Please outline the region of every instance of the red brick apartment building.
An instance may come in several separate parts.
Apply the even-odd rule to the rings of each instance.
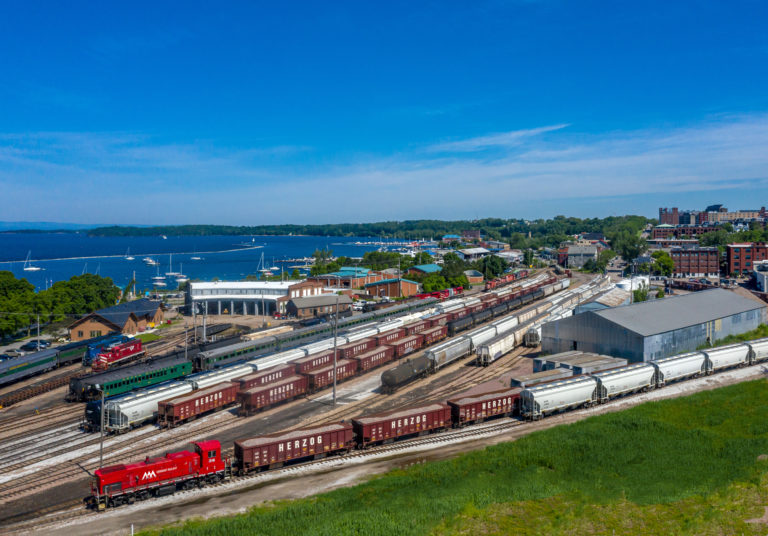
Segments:
[[[726,248],[726,257],[729,274],[748,274],[752,272],[754,262],[757,261],[768,259],[768,247],[765,242],[759,242],[757,243],[742,243],[728,244]]]
[[[671,248],[670,255],[674,263],[673,277],[715,277],[719,276],[720,269],[719,262],[719,250],[715,247],[702,247],[698,248]]]

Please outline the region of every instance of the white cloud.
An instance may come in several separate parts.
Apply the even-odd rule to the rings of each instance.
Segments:
[[[525,139],[545,133],[562,129],[568,127],[568,124],[555,125],[493,134],[458,141],[438,143],[427,148],[428,151],[435,152],[471,152],[484,150],[489,148],[518,146],[524,143]]]
[[[633,212],[631,196],[662,193],[684,201],[686,193],[730,189],[743,191],[744,205],[760,204],[753,195],[756,189],[768,190],[768,114],[721,118],[683,127],[613,132],[601,135],[578,135],[567,130],[542,138],[531,132],[555,132],[563,125],[464,140],[453,152],[413,152],[386,157],[372,157],[330,165],[313,162],[302,164],[292,159],[302,147],[255,148],[236,151],[219,149],[209,144],[159,144],[147,137],[130,134],[43,134],[22,136],[0,135],[0,191],[4,196],[2,220],[31,219],[27,207],[35,206],[50,219],[81,222],[100,221],[159,223],[256,223],[369,221],[391,219],[537,215],[536,205],[561,199],[562,213],[568,213],[569,201],[616,197],[625,199],[623,206],[608,205],[604,213]],[[469,146],[498,148],[492,155],[468,150]]]

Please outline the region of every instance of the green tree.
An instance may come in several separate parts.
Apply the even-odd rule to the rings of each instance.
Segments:
[[[641,283],[639,288],[633,291],[633,301],[637,303],[640,302],[647,301],[649,294],[649,288],[645,283]]]
[[[657,290],[656,297],[657,299],[661,299],[665,297],[665,293],[664,288],[660,287]]]
[[[648,244],[639,234],[639,232],[635,232],[630,229],[624,228],[615,232],[610,240],[611,244],[611,249],[619,253],[625,261],[629,263],[644,253],[648,248]]]
[[[290,277],[294,280],[301,279],[301,275],[298,269],[296,268],[294,268],[292,272]]]
[[[652,273],[667,276],[671,276],[674,270],[674,261],[666,251],[660,250],[655,252],[651,255],[653,260],[652,259],[651,267]]]
[[[472,268],[482,273],[486,279],[492,279],[502,274],[509,266],[507,262],[500,258],[494,255],[490,255],[476,261],[472,264]]]
[[[724,229],[718,229],[718,230],[704,234],[699,237],[699,245],[706,247],[725,247],[729,243],[730,239],[728,232]]]
[[[524,254],[523,262],[526,267],[530,267],[533,263],[534,258],[534,254],[533,250],[529,249],[525,249],[523,256]]]

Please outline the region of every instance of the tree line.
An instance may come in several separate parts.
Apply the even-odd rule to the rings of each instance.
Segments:
[[[17,279],[11,271],[0,271],[0,336],[12,335],[28,327],[37,321],[38,314],[42,323],[61,321],[71,317],[89,313],[95,310],[115,305],[121,293],[120,289],[114,284],[111,278],[90,274],[74,276],[67,281],[57,282],[47,289],[35,293],[35,287],[24,278]]]
[[[656,221],[640,216],[626,216],[584,219],[562,216],[549,219],[532,220],[492,218],[448,221],[438,220],[413,220],[366,223],[348,223],[313,225],[261,225],[255,226],[189,225],[141,227],[115,226],[94,228],[88,231],[89,236],[148,236],[275,235],[344,236],[369,236],[401,239],[440,238],[447,234],[460,234],[465,230],[479,230],[485,238],[508,242],[515,248],[537,248],[547,246],[554,247],[569,236],[582,232],[595,232],[608,233],[612,228],[629,226],[639,228]]]

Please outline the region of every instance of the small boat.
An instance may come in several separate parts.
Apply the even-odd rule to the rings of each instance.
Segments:
[[[193,260],[202,260],[201,257],[197,256],[194,256],[189,259]]]
[[[172,254],[170,254],[169,259],[169,271],[164,275],[171,277],[179,275],[181,275],[180,272],[174,272],[172,269]]]
[[[24,271],[39,271],[43,270],[43,268],[36,266],[32,265],[31,262],[31,251],[30,249],[26,258],[23,268]]]
[[[158,281],[153,280],[153,283],[152,283],[154,287],[166,287],[167,285],[167,283],[163,280],[156,280]]]
[[[162,238],[163,240],[167,240],[167,236],[166,235],[162,235]]]
[[[131,256],[130,253],[130,248],[128,248],[126,252],[125,259],[126,260],[131,261],[135,260],[135,257]]]
[[[176,283],[182,283],[187,282],[189,281],[189,277],[183,274],[183,264],[180,264],[180,272],[176,274],[175,279]]]
[[[144,263],[151,266],[157,266],[159,263],[154,259],[150,257],[145,257],[143,260]]]

